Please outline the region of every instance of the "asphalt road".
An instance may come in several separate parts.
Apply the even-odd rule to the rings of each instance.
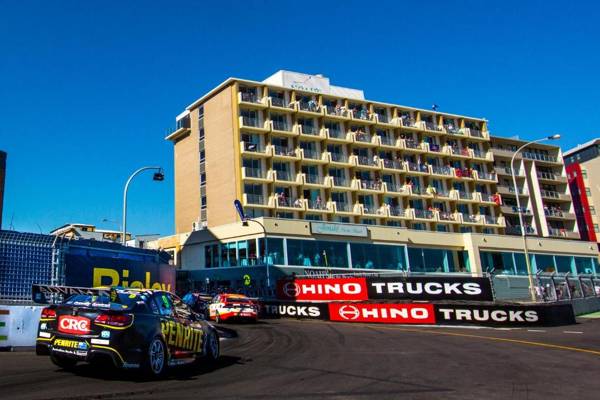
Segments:
[[[400,399],[599,399],[600,392],[600,320],[589,320],[574,326],[532,330],[523,329],[515,330],[447,328],[432,328],[363,324],[349,324],[312,321],[274,320],[254,325],[228,325],[232,337],[222,341],[222,359],[215,368],[176,369],[163,381],[145,381],[135,374],[118,371],[101,371],[84,364],[71,374],[56,367],[45,357],[38,357],[31,352],[0,353],[0,398],[15,399],[147,399],[151,398],[180,399],[194,398],[241,399]]]

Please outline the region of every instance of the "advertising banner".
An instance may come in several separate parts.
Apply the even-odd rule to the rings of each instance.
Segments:
[[[384,303],[380,304],[370,303],[329,303],[330,321],[353,322],[376,323],[413,324],[436,324],[434,308],[432,304],[400,304]]]
[[[302,279],[284,280],[278,281],[277,288],[277,298],[285,300],[312,301],[345,301],[368,300],[368,294],[365,278],[327,278],[325,279]]]
[[[435,304],[437,324],[459,325],[466,324],[489,326],[550,326],[567,325],[576,323],[573,307],[569,304],[533,305],[507,305],[503,304],[493,305],[461,304]]]
[[[492,287],[489,278],[475,277],[466,276],[462,277],[449,276],[445,277],[413,276],[403,277],[367,278],[368,296],[369,299],[379,300],[383,299],[390,300],[403,299],[426,300],[460,300],[483,301],[494,301]]]
[[[112,258],[95,256],[67,254],[65,258],[65,285],[83,287],[116,286],[139,288],[148,288],[173,292],[175,288],[175,269],[169,265],[123,258]]]
[[[369,277],[351,278],[295,279],[279,281],[277,287],[277,298],[285,300],[316,301],[350,301],[373,300],[398,300],[402,299],[425,300],[449,300],[494,301],[490,278],[471,277],[467,276],[461,277],[451,276],[445,277],[413,276],[399,277]]]
[[[290,302],[279,302],[261,302],[261,317],[268,318],[293,318],[312,319],[329,320],[329,312],[327,304],[323,303],[312,303]]]

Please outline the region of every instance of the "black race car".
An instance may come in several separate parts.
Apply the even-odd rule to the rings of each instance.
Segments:
[[[199,359],[214,362],[219,356],[219,338],[216,329],[194,312],[176,296],[165,291],[124,288],[95,289],[34,285],[34,301],[40,302],[42,298],[62,296],[67,299],[57,305],[51,305],[42,310],[36,344],[36,354],[48,355],[55,364],[66,369],[72,368],[80,361],[95,363],[108,360],[120,368],[141,368],[150,376],[160,377],[169,366],[191,363]]]

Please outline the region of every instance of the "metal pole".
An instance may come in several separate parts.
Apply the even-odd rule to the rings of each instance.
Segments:
[[[123,197],[123,203],[122,226],[122,236],[121,241],[122,245],[126,245],[127,214],[127,198],[128,188],[130,183],[135,176],[142,172],[146,170],[152,169],[161,171],[161,167],[156,167],[152,166],[150,167],[143,167],[135,171],[128,179],[124,188]]]
[[[267,286],[269,290],[271,286],[270,282],[270,278],[269,263],[267,256],[266,258],[266,254],[268,254],[268,249],[267,232],[266,227],[260,222],[254,219],[250,218],[246,218],[245,222],[246,221],[249,221],[254,222],[261,226],[263,230],[265,243],[265,255],[262,255],[265,257],[266,263],[266,270]]]
[[[529,258],[526,234],[520,201],[520,198],[516,179],[514,163],[516,156],[526,147],[532,144],[546,140],[551,138],[543,138],[526,143],[516,150],[511,159],[511,172],[516,198],[520,226],[523,243],[525,259],[528,277],[531,300],[535,302],[536,300],[536,296],[531,266]],[[526,171],[524,168],[525,178],[526,176]]]

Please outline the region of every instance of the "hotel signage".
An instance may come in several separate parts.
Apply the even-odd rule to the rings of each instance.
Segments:
[[[353,225],[317,222],[311,222],[311,233],[314,234],[335,235],[340,236],[368,237],[368,231],[366,226]]]

